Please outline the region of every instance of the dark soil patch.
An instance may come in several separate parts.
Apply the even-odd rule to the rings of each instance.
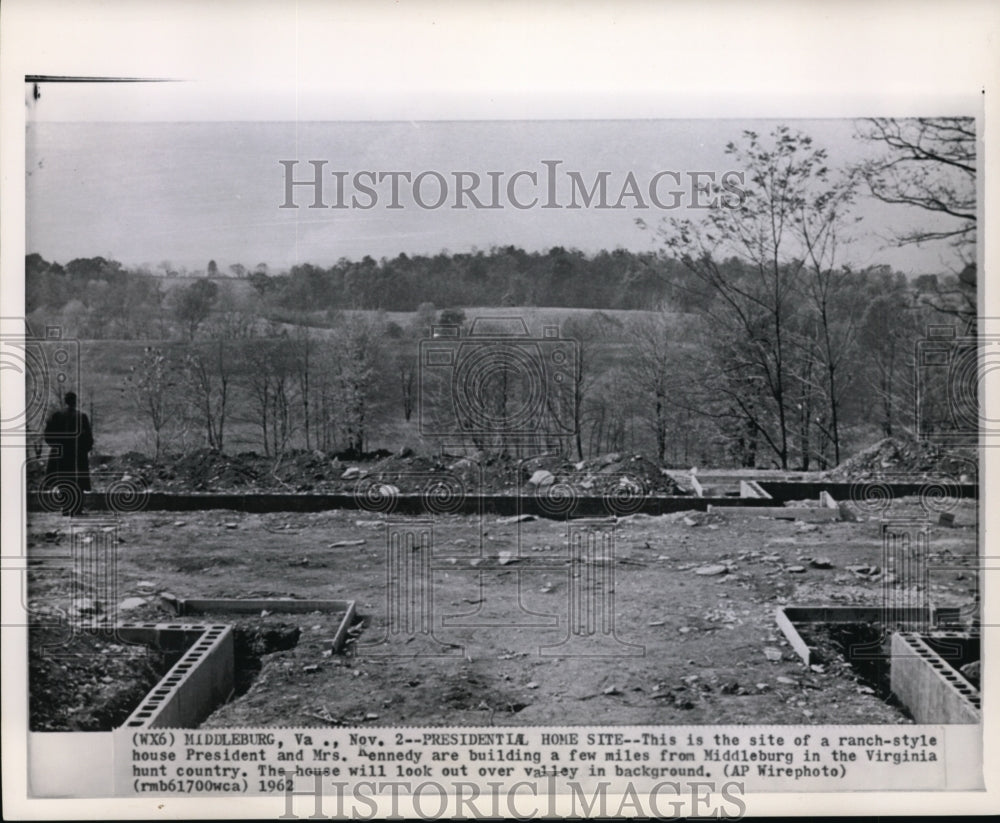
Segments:
[[[875,694],[887,704],[906,710],[891,692],[891,635],[880,623],[817,623],[796,626],[811,650],[811,656],[820,665],[849,668],[861,683],[874,690]]]
[[[270,625],[239,623],[234,626],[234,694],[239,697],[248,691],[262,668],[262,656],[294,648],[298,643],[301,632],[298,626],[284,624]]]
[[[145,696],[180,656],[180,652],[166,653],[144,646],[126,645],[104,634],[77,633],[74,637],[66,627],[32,627],[29,633],[29,700],[30,730],[35,731],[110,731],[122,724]]]

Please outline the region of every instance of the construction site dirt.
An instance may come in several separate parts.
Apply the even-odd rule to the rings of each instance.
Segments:
[[[930,550],[948,561],[930,577],[926,595],[935,606],[970,607],[977,598],[977,501],[951,500],[954,525],[937,525],[917,498],[902,498],[887,511],[860,514],[856,522],[808,523],[749,514],[692,512],[591,521],[442,514],[388,518],[357,511],[250,514],[223,512],[133,512],[117,520],[117,587],[107,601],[87,603],[88,619],[199,622],[202,618],[178,618],[163,594],[184,598],[288,598],[356,600],[357,618],[341,651],[328,642],[343,614],[210,615],[211,621],[239,624],[249,645],[240,687],[201,724],[206,727],[262,726],[577,725],[910,722],[905,709],[882,695],[857,670],[829,655],[807,667],[774,622],[778,605],[881,605],[886,591],[906,585],[893,568],[883,568],[882,523],[887,519],[927,523]],[[30,567],[28,597],[33,614],[75,615],[73,570],[42,563]],[[32,515],[26,532],[29,557],[69,541],[70,521],[51,512]],[[31,692],[42,696],[41,683],[33,665]],[[32,633],[32,659],[46,654]],[[253,644],[278,632],[285,641]],[[56,711],[44,727],[62,728]]]

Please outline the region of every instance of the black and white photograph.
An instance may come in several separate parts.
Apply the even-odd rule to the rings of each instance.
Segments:
[[[4,664],[21,668],[28,798],[270,798],[265,814],[382,810],[388,796],[430,820],[464,813],[453,797],[497,814],[534,818],[559,810],[607,816],[743,815],[758,793],[983,789],[991,560],[984,502],[994,430],[985,395],[997,331],[986,304],[984,99],[977,93],[833,108],[741,106],[669,113],[471,107],[465,117],[408,106],[338,105],[310,75],[302,89],[199,82],[192,72],[50,71],[40,59],[9,108],[23,111],[23,245],[4,255],[5,278],[23,283],[23,305],[3,300],[4,391],[4,505],[21,527],[4,531]],[[529,780],[535,805],[512,784]],[[250,18],[266,27],[265,3]]]

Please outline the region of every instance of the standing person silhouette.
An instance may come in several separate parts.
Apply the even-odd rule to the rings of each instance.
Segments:
[[[63,500],[62,515],[79,515],[83,509],[83,492],[91,490],[89,467],[89,453],[93,446],[92,429],[87,415],[77,410],[77,395],[73,392],[67,392],[64,397],[64,407],[50,415],[45,428],[44,437],[50,448],[46,474],[46,485],[49,489],[62,495]]]

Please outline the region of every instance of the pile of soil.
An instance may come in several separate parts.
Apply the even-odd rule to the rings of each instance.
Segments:
[[[29,710],[31,731],[110,731],[121,725],[175,661],[177,655],[168,655],[150,648],[113,643],[89,633],[81,633],[71,636],[68,627],[34,626],[29,631]]]
[[[449,475],[457,489],[466,494],[513,494],[525,491],[532,475],[541,470],[552,473],[556,482],[574,486],[580,495],[600,495],[613,492],[625,483],[643,495],[688,495],[659,464],[640,455],[609,454],[574,463],[559,455],[544,455],[526,459],[480,452],[466,456],[417,454],[408,448],[392,454],[383,451],[364,455],[361,460],[348,460],[345,455],[303,450],[290,452],[277,459],[250,451],[233,455],[201,448],[184,454],[166,454],[155,460],[138,452],[92,456],[91,471],[93,486],[96,491],[129,488],[140,491],[211,492],[357,493],[362,481],[391,485],[404,495],[425,492],[429,477]],[[28,488],[40,489],[44,470],[44,461],[35,461],[28,466]]]
[[[974,450],[960,448],[948,449],[938,444],[906,437],[889,437],[875,443],[821,476],[824,480],[847,481],[881,479],[901,480],[907,478],[922,479],[946,477],[958,482],[976,482],[978,464]]]

